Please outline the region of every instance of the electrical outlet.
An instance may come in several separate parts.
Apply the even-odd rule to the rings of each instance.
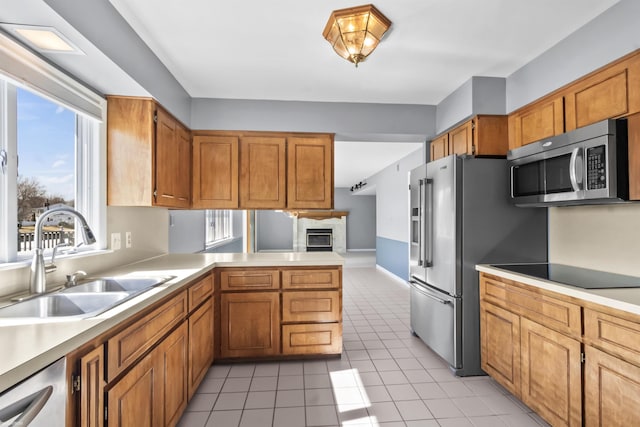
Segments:
[[[112,233],[111,236],[111,249],[115,251],[121,249],[121,233]]]
[[[125,234],[125,247],[127,248],[131,248],[132,246],[132,233],[129,231],[128,230]]]

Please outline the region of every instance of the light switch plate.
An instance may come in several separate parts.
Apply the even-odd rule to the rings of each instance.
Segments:
[[[120,250],[121,248],[121,233],[112,233],[111,236],[111,249],[115,251],[116,250]]]
[[[128,231],[125,234],[125,247],[127,248],[131,248],[132,246],[132,232]]]

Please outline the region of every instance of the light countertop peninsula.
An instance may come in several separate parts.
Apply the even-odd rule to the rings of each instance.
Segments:
[[[640,315],[640,288],[621,288],[599,289],[585,289],[548,280],[541,279],[526,275],[505,270],[493,265],[482,264],[476,266],[476,270],[482,272],[486,273],[532,286],[561,294],[604,306],[628,312],[633,314]]]
[[[341,266],[345,263],[342,257],[332,252],[287,252],[282,253],[228,254],[167,254],[94,274],[91,277],[105,277],[123,274],[158,275],[167,275],[176,276],[172,280],[155,287],[95,317],[69,320],[59,319],[40,321],[13,319],[0,319],[0,393],[112,328],[144,309],[217,267],[275,267],[298,266]]]

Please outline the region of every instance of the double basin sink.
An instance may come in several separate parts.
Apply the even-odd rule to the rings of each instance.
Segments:
[[[36,319],[59,318],[86,318],[95,316],[124,302],[154,287],[171,280],[174,276],[152,276],[148,277],[122,276],[88,279],[74,286],[66,288],[58,292],[42,295],[4,307],[0,309],[0,318],[32,318]]]

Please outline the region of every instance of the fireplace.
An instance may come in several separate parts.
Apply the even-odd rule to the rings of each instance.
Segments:
[[[333,232],[331,228],[306,228],[306,248],[307,252],[324,251],[329,251],[329,252],[333,250]]]

